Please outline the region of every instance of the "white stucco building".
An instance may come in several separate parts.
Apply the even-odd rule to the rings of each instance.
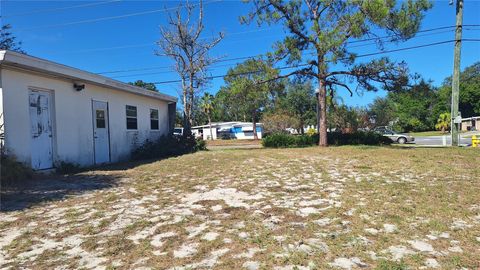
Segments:
[[[13,155],[19,160],[37,170],[53,168],[62,161],[85,166],[121,161],[128,159],[132,149],[140,145],[147,139],[154,139],[173,130],[176,103],[177,98],[126,84],[109,78],[38,58],[10,51],[0,51],[0,116],[0,122],[3,126],[4,139],[3,143],[8,154]]]

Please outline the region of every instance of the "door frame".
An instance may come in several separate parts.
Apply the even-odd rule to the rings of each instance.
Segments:
[[[52,163],[52,167],[43,169],[39,169],[39,171],[42,170],[49,170],[56,167],[56,157],[57,149],[56,138],[57,140],[56,131],[56,123],[55,100],[55,92],[53,89],[49,89],[33,86],[29,86],[27,87],[28,91],[28,95],[33,92],[40,92],[47,93],[49,96],[49,109],[51,129],[52,136],[51,139]],[[30,137],[32,131],[30,129]],[[31,148],[33,146],[30,146],[30,150]],[[30,106],[30,104],[27,105]],[[31,121],[31,119],[28,120]],[[30,142],[31,144],[31,139]],[[31,160],[30,163],[31,165]]]
[[[109,159],[108,163],[111,163],[112,158],[111,157],[110,126],[109,104],[107,101],[98,100],[94,99],[91,99],[91,105],[92,115],[91,119],[92,121],[92,136],[93,156],[93,165],[97,165],[96,161],[95,148],[95,129],[96,121],[93,120],[97,118],[96,117],[94,107],[94,102],[98,102],[105,103],[107,108],[106,110],[107,120],[106,126],[108,127],[107,135],[108,139],[108,155]]]

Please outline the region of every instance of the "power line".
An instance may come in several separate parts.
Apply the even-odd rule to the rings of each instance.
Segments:
[[[110,47],[96,48],[71,51],[56,53],[58,54],[79,53],[84,53],[100,51],[105,51],[119,49],[126,49],[142,47],[146,47],[156,45],[156,44],[157,43],[153,42],[151,43],[135,44],[131,45],[117,46]],[[263,29],[259,29],[250,31],[243,31],[228,33],[224,35],[227,37],[235,35],[248,34],[248,33],[264,31],[271,30],[271,28],[261,28]],[[213,37],[203,37],[199,39],[205,40],[203,39],[215,38]]]
[[[171,68],[171,66],[158,66],[156,67],[152,67],[133,69],[120,70],[108,71],[97,72],[97,74],[108,74],[128,72],[137,71],[142,71],[160,69],[164,69]],[[216,62],[227,62],[232,61],[249,59],[259,57],[263,55],[251,55],[253,56],[248,56],[232,58],[222,59]],[[369,38],[360,40],[356,40],[349,43],[357,43],[370,41],[377,40],[394,37],[395,36],[383,36],[381,37]],[[456,26],[444,26],[418,31],[421,32],[430,32],[438,30],[442,30],[450,28],[454,28]],[[451,30],[421,35],[416,35],[411,39],[426,36],[434,35],[452,31],[455,29],[451,29]],[[463,26],[468,27],[476,27],[480,26],[479,24],[472,24]],[[364,46],[362,45],[356,45],[354,46],[348,46],[351,48]],[[367,45],[373,45],[377,43],[372,43]],[[468,30],[474,30],[473,28]]]
[[[129,45],[108,47],[100,48],[96,48],[65,52],[61,52],[58,54],[78,53],[82,53],[99,51],[103,51],[121,49],[125,49],[141,47],[146,47],[151,46],[156,44],[154,43],[145,43],[141,44],[135,44]],[[267,31],[273,29],[270,27],[264,28],[253,30],[234,32],[225,34],[226,37],[237,35],[252,33],[256,32]],[[355,40],[348,43],[356,43],[369,41],[378,40],[394,37],[393,35],[387,36],[377,37],[359,40]],[[456,26],[445,26],[443,27],[433,28],[419,31],[418,33],[424,32],[428,32],[445,29],[452,28]],[[447,31],[422,35],[416,35],[414,38],[422,36],[434,35],[455,30],[453,29]],[[464,30],[480,30],[480,29],[474,29],[470,28]],[[215,38],[216,37],[205,37],[201,39]],[[98,74],[108,73],[106,72],[100,72]],[[469,25],[472,26],[480,26],[480,25]]]
[[[154,70],[159,69],[168,69],[173,68],[170,66],[157,66],[157,67],[139,68],[135,69],[117,70],[103,72],[99,72],[95,74],[106,74],[121,73],[125,72],[140,71]]]
[[[169,11],[178,9],[178,7],[173,7],[171,8],[167,8],[151,10],[144,11],[140,12],[132,13],[121,15],[105,17],[84,20],[72,22],[58,24],[46,25],[28,28],[23,28],[17,30],[21,31],[26,31],[39,29],[50,28],[60,27],[87,23],[91,23],[109,20],[125,18],[130,17],[150,14]],[[224,1],[222,0],[213,0],[211,1],[206,3],[203,5],[207,5],[216,2]],[[197,6],[200,4],[196,4],[192,6]]]
[[[388,36],[376,37],[370,38],[358,40],[355,40],[348,43],[356,43],[360,42],[376,40],[381,39],[385,39],[395,37],[399,35],[386,35]],[[439,30],[449,29],[457,26],[451,25],[453,26],[445,26],[433,28],[422,30],[418,31],[417,33],[429,32]],[[479,26],[478,24],[477,26]]]
[[[177,71],[160,71],[162,72],[158,72],[142,73],[138,74],[124,75],[111,77],[115,79],[117,78],[132,77],[139,76],[150,75],[163,74],[170,73],[174,73]],[[211,66],[212,69],[214,69],[222,67],[229,67],[233,65],[229,64],[226,64],[224,65],[219,65]]]
[[[105,74],[120,73],[136,71],[142,71],[160,69],[165,69],[172,68],[172,66],[159,66],[155,67],[142,68],[134,69],[118,70],[110,71],[98,72],[95,74],[99,74],[103,75]],[[255,55],[253,56],[249,56],[232,58],[222,59],[218,60],[217,63],[224,62],[234,61],[239,60],[243,60],[258,57],[262,55]],[[217,66],[212,66],[215,67],[219,67]]]
[[[99,73],[97,74],[118,73],[122,73],[136,71],[142,71],[160,69],[172,68],[170,67],[163,66],[161,67],[156,67],[139,69],[123,70],[114,71],[110,72]],[[130,77],[148,75],[162,74],[169,73],[175,73],[175,71],[164,71],[162,72],[156,72],[144,73],[127,75],[115,76],[112,78],[119,78]],[[247,59],[257,57],[260,55],[256,56],[251,56],[234,58],[230,59],[220,60],[219,62],[231,61],[238,60]],[[444,31],[436,33],[433,33],[415,36],[415,38],[418,37],[428,36],[449,32],[451,32],[455,29],[451,29],[451,30]],[[375,43],[369,43],[367,44],[363,44],[351,46],[348,46],[348,48],[354,48],[373,45],[377,44]],[[215,68],[227,66],[232,66],[229,64],[227,65],[213,65],[212,68]]]
[[[434,46],[444,44],[455,42],[455,40],[448,40],[444,41],[426,44],[409,47],[383,51],[372,53],[357,55],[356,58],[366,57],[371,56],[389,53],[409,50],[421,48]],[[295,68],[307,66],[311,64],[298,64],[291,66],[285,66],[277,68],[279,70]],[[182,81],[180,80],[170,80],[168,81],[153,82],[153,84],[160,84],[177,83]],[[205,78],[210,79],[222,78],[228,75],[226,74],[224,75],[219,75],[209,76]],[[237,76],[255,73],[256,71],[251,72],[247,72],[235,74],[231,74],[234,76]],[[480,42],[480,39],[462,39],[462,41]],[[343,59],[338,59],[341,60]]]
[[[81,8],[95,6],[113,3],[123,1],[121,0],[110,0],[112,1],[99,2],[83,4],[64,7],[57,8],[45,9],[34,10],[29,12],[12,14],[3,15],[0,17],[6,18],[24,16],[41,13],[49,13],[71,9]]]
[[[96,48],[79,50],[61,53],[58,54],[78,53],[84,53],[101,51],[105,51],[119,49],[126,49],[142,47],[146,47],[151,46],[156,44],[154,43],[145,43],[141,44],[128,45],[120,46],[106,47],[100,48]]]

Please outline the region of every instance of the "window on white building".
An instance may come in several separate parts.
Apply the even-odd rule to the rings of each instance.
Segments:
[[[159,117],[158,110],[154,109],[150,109],[150,119],[151,129],[154,130],[158,130],[159,128]]]
[[[138,129],[137,128],[137,107],[128,105],[126,105],[126,117],[127,129],[134,130]]]

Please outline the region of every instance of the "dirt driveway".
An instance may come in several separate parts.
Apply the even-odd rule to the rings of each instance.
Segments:
[[[277,150],[261,149],[210,151],[127,167],[112,167],[53,180],[41,180],[20,192],[2,192],[0,219],[0,269],[212,269],[408,269],[477,269],[480,265],[480,166],[480,153],[474,149],[403,149],[368,147],[332,147],[325,149],[314,148]]]

